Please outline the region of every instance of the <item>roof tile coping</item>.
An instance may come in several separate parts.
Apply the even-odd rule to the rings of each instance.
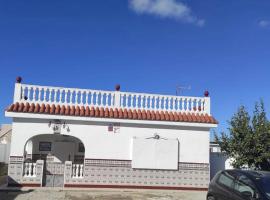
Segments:
[[[203,123],[218,124],[218,121],[214,117],[207,114],[199,113],[192,113],[165,111],[159,111],[139,109],[138,110],[134,109],[120,108],[111,108],[82,106],[66,105],[57,105],[51,104],[53,105],[48,104],[30,103],[16,102],[8,107],[6,110],[8,112],[14,112],[44,114],[57,115],[76,116],[85,117],[108,118],[126,119],[133,120],[142,120],[169,121],[180,122]]]

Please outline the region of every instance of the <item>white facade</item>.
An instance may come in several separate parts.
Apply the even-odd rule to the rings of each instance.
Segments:
[[[209,128],[203,127],[193,127],[177,126],[173,127],[169,125],[161,125],[142,124],[142,121],[139,127],[138,124],[120,123],[120,129],[119,133],[113,133],[108,131],[109,122],[64,121],[69,125],[70,132],[68,132],[64,129],[61,134],[73,136],[81,140],[85,147],[85,157],[93,159],[105,159],[128,160],[132,160],[132,140],[134,136],[143,139],[153,137],[156,132],[160,137],[168,139],[174,139],[179,141],[179,153],[178,151],[179,162],[204,163],[209,163]],[[11,155],[16,156],[22,156],[27,141],[36,135],[51,134],[53,135],[53,130],[48,125],[50,120],[42,119],[36,119],[18,118],[13,120],[13,129],[12,140],[17,142],[11,145]],[[49,137],[47,140],[50,141]]]

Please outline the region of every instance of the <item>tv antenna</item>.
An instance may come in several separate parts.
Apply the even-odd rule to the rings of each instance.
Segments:
[[[185,86],[177,85],[176,88],[176,96],[180,95],[181,94],[183,90],[190,90],[191,88],[190,84],[189,86]]]

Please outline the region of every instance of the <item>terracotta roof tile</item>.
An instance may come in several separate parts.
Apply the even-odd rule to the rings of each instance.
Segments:
[[[187,121],[193,121],[191,115],[187,115]]]
[[[165,111],[165,120],[168,121],[170,120],[168,111]]]
[[[119,118],[123,118],[123,110],[120,108],[118,112],[118,114]]]
[[[109,110],[109,117],[112,118],[114,117],[113,109],[111,107]]]
[[[93,108],[95,111],[95,115],[93,116],[98,117],[100,116],[100,113],[99,108],[95,108],[97,109]]]
[[[99,113],[101,118],[104,117],[105,113],[104,108],[102,106],[100,109],[100,113]]]
[[[40,105],[38,103],[36,106],[35,104],[34,113],[39,113],[40,109]],[[22,105],[22,107],[23,107],[23,106]],[[19,110],[19,112],[20,112],[20,111]]]
[[[69,115],[70,111],[70,106],[66,106],[65,111],[65,115]]]
[[[191,114],[192,121],[196,121],[197,123],[197,120],[194,113]]]
[[[196,122],[200,122],[199,123],[201,122],[200,117],[200,115],[198,113],[194,115],[194,116],[196,120]]]
[[[160,114],[160,119],[161,121],[165,120],[165,116],[163,111],[161,111]]]
[[[123,118],[126,119],[128,118],[128,114],[127,109],[124,109],[123,114]]]
[[[86,106],[85,112],[85,116],[88,117],[90,116],[90,111],[89,106]]]
[[[60,113],[60,109],[61,109],[60,105],[57,105],[55,111],[55,113],[53,114],[59,115]]]
[[[64,115],[78,116],[85,117],[97,117],[104,118],[102,117],[109,118],[113,118],[141,120],[153,120],[168,121],[185,122],[208,123],[217,124],[218,122],[211,116],[207,114],[197,113],[186,113],[176,112],[160,111],[147,111],[139,109],[138,110],[124,109],[120,108],[118,109],[97,107],[93,107],[89,108],[89,106],[74,106],[64,105],[60,106],[60,105],[55,106],[53,103],[52,105],[46,104],[38,104],[31,103],[31,106],[28,102],[26,103],[17,103],[10,105],[7,111],[10,112],[38,113],[41,114]]]
[[[133,119],[138,119],[137,111],[135,110],[134,109],[132,113],[133,115]]]
[[[169,116],[170,121],[174,121],[174,116],[172,112],[171,113],[170,111]]]
[[[155,120],[159,121],[160,119],[160,115],[159,111],[155,111],[157,112],[154,112],[155,118]]]
[[[64,115],[65,111],[65,107],[66,106],[62,105],[60,111],[60,115]]]
[[[75,115],[75,106],[71,106],[70,110],[69,115]]]
[[[29,111],[31,113],[35,112],[34,111],[35,105],[33,102],[30,106]],[[16,106],[15,104],[15,106],[14,109]],[[18,105],[17,108],[18,110]],[[49,107],[49,106],[48,105],[48,107]],[[46,110],[45,111],[46,113]]]
[[[31,105],[27,102],[24,107],[23,112],[28,112],[30,106]],[[45,109],[45,105],[43,103],[41,106],[41,109],[43,105],[43,113]]]
[[[145,110],[142,110],[142,119],[145,120],[147,119],[146,112]]]
[[[175,112],[173,113],[174,117],[174,121],[179,121],[179,118],[177,112]]]
[[[205,117],[207,123],[211,123],[209,122],[211,121],[208,115],[207,114],[203,117]]]
[[[76,106],[75,109],[75,116],[79,116],[80,114],[80,110],[79,106]]]
[[[119,115],[117,114],[119,113],[117,108],[115,109],[114,110],[113,114],[114,118],[118,118]]]
[[[128,113],[128,119],[133,119],[132,112],[129,108]]]
[[[49,112],[50,114],[54,114],[55,110],[55,105],[53,104],[50,106],[49,104]]]
[[[140,121],[142,118],[142,113],[140,109],[139,109],[137,113],[137,116]]]
[[[18,112],[22,112],[24,107],[24,103],[20,103],[19,105]]]
[[[85,116],[85,107],[83,106],[81,106],[80,111],[80,116]]]
[[[108,118],[109,116],[109,109],[107,108],[105,108],[105,118]]]
[[[90,112],[90,116],[93,117],[95,116],[95,108],[93,107],[91,107]]]

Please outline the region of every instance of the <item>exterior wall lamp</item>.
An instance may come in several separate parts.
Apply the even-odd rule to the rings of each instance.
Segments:
[[[63,123],[59,120],[55,120],[52,122],[53,121],[49,121],[48,126],[50,129],[51,127],[55,135],[56,134],[60,134],[61,132],[61,128],[66,129],[68,133],[69,131],[70,133],[70,129],[66,122]]]

